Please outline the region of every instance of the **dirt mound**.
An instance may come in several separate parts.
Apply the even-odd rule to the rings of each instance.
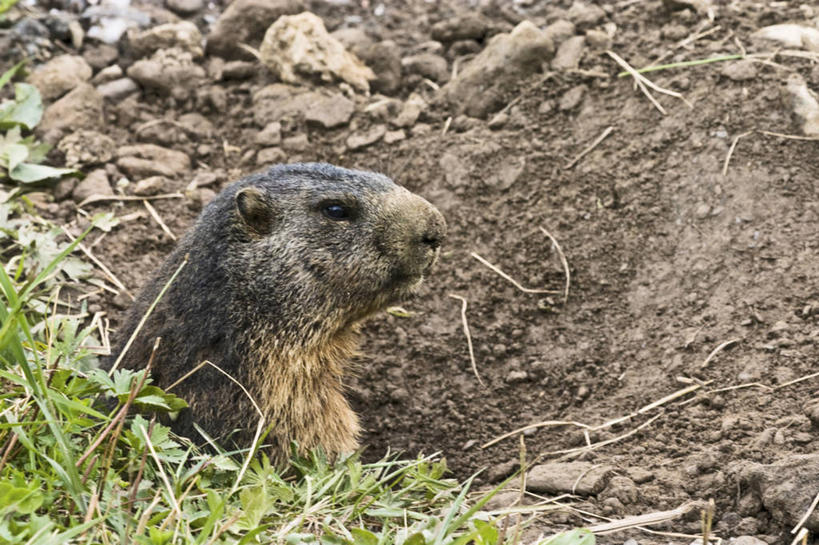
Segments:
[[[412,453],[441,451],[460,477],[489,465],[486,482],[513,472],[520,453],[519,433],[482,446],[523,426],[527,462],[553,462],[537,476],[583,464],[571,486],[541,489],[578,495],[573,507],[611,519],[674,508],[714,497],[719,536],[756,536],[769,544],[785,542],[817,492],[817,476],[803,472],[819,447],[816,413],[819,325],[818,210],[816,141],[781,137],[802,130],[785,87],[789,73],[799,73],[809,89],[819,89],[816,52],[749,38],[761,27],[788,22],[810,27],[818,14],[810,5],[784,1],[771,8],[744,0],[700,10],[687,2],[482,2],[479,10],[460,4],[408,0],[387,3],[271,2],[276,17],[308,9],[319,16],[334,37],[375,71],[371,96],[343,85],[284,85],[230,39],[200,58],[172,44],[149,54],[133,49],[125,35],[112,46],[87,41],[80,49],[45,26],[59,9],[33,22],[16,21],[0,38],[9,65],[22,50],[47,57],[56,42],[94,67],[93,77],[60,78],[47,137],[57,143],[80,125],[114,140],[117,152],[103,161],[96,153],[71,155],[98,183],[107,177],[110,193],[135,196],[140,181],[165,229],[140,201],[98,201],[83,208],[115,209],[123,225],[92,245],[95,253],[133,293],[215,192],[240,176],[279,161],[322,161],[385,172],[436,204],[447,217],[451,235],[439,266],[417,299],[405,304],[410,316],[381,315],[368,324],[359,375],[350,380],[350,397],[363,419],[368,456],[380,456],[386,447]],[[651,91],[659,109],[626,77],[607,49],[636,67],[727,57],[731,59],[645,73],[653,82],[685,99]],[[58,202],[36,201],[59,222],[76,221],[76,207],[90,192],[61,183]],[[61,113],[82,92],[105,106],[66,126]],[[204,34],[243,22],[216,23],[222,8],[194,7],[189,17]],[[541,518],[534,528],[597,523],[600,519],[571,510]],[[130,299],[105,293],[90,298],[91,310],[107,310],[115,326]],[[695,509],[654,529],[698,534],[699,510]],[[141,31],[180,17],[159,7],[134,5],[149,19]],[[461,302],[449,295],[465,297],[479,383],[473,371],[461,318]],[[559,252],[540,227],[556,237],[572,273],[568,302],[563,302],[565,275]],[[689,543],[691,538],[639,534],[638,543]],[[484,262],[491,264],[524,286],[554,293],[525,293]],[[246,43],[258,48],[263,28]]]

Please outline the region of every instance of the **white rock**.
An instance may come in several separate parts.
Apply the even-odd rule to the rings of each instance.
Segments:
[[[778,24],[762,28],[752,34],[751,37],[754,38],[776,41],[787,47],[795,48],[799,48],[814,52],[819,52],[819,30],[815,28],[794,24]]]
[[[312,13],[305,12],[298,15],[281,17],[268,28],[260,48],[260,60],[283,81],[293,83],[308,82],[318,76],[326,82],[343,81],[364,92],[369,92],[369,81],[375,79],[375,74],[354,55],[344,49],[340,42],[328,34],[321,19]]]

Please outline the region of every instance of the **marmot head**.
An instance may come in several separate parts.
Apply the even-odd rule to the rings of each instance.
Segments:
[[[226,190],[221,213],[229,205],[231,239],[228,270],[233,292],[238,294],[245,312],[252,310],[258,319],[267,316],[277,321],[271,329],[302,343],[342,330],[413,293],[436,261],[446,230],[444,218],[430,203],[379,174],[344,169],[325,164],[296,164],[274,167],[267,172],[247,179]]]

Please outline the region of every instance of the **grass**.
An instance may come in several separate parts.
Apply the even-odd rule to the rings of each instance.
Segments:
[[[154,386],[145,371],[116,370],[109,375],[95,366],[99,342],[82,305],[73,313],[60,314],[60,292],[70,280],[64,265],[87,232],[110,224],[110,217],[100,217],[74,242],[53,241],[47,224],[25,220],[26,207],[18,200],[0,225],[5,264],[0,270],[0,423],[0,543],[53,543],[226,544],[279,543],[451,545],[512,543],[483,507],[496,490],[484,495],[470,495],[473,477],[462,483],[446,477],[446,461],[433,455],[405,461],[390,455],[375,463],[363,463],[356,454],[331,463],[319,452],[296,458],[284,469],[274,467],[263,452],[204,452],[143,412],[170,412],[184,407],[184,402]],[[551,544],[589,544],[595,541],[590,533],[577,531],[551,539]],[[33,252],[39,241],[50,247],[54,257],[46,263]],[[11,224],[18,226],[16,238],[9,234]]]
[[[364,463],[355,455],[331,463],[319,452],[293,459],[287,468],[275,468],[261,451],[203,451],[146,414],[178,411],[185,401],[159,390],[145,371],[117,370],[109,374],[97,368],[103,340],[84,303],[71,300],[79,293],[100,286],[89,265],[73,252],[90,231],[111,229],[117,222],[110,214],[96,216],[83,234],[73,239],[38,216],[26,197],[0,192],[0,297],[0,544],[68,543],[225,544],[281,543],[449,545],[517,543],[517,534],[508,536],[483,506],[494,494],[473,493],[473,478],[461,483],[447,477],[446,461],[434,455],[405,460],[390,455],[375,463]],[[555,544],[593,544],[593,535],[580,531],[556,537]]]
[[[504,525],[483,508],[500,487],[482,495],[472,490],[474,476],[461,483],[447,476],[446,460],[434,455],[405,460],[391,454],[374,463],[363,463],[357,453],[331,463],[321,452],[293,458],[286,468],[275,468],[257,444],[247,451],[202,450],[158,421],[155,415],[184,409],[185,401],[152,385],[149,371],[101,370],[97,364],[104,345],[99,315],[91,316],[79,293],[109,288],[92,274],[94,266],[73,252],[92,230],[109,230],[118,223],[111,213],[96,216],[82,235],[75,237],[41,219],[24,193],[35,184],[77,172],[40,165],[48,149],[22,133],[33,129],[42,116],[42,103],[35,87],[18,82],[14,98],[1,103],[0,107],[0,181],[16,184],[10,192],[0,190],[0,490],[0,544],[42,545],[55,543],[244,545],[264,543],[342,545],[495,545],[519,543],[520,532],[507,535]],[[577,530],[540,541],[554,545],[594,545],[594,536],[586,530]],[[22,63],[0,76],[0,88],[11,82]]]

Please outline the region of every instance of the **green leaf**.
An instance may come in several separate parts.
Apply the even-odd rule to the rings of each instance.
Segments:
[[[119,218],[116,217],[113,212],[109,212],[105,213],[100,213],[95,215],[92,219],[92,224],[96,227],[105,232],[110,232],[113,227],[117,226],[120,222]]]
[[[259,524],[271,505],[263,486],[248,488],[241,491],[239,497],[244,514],[241,520],[241,527],[247,529],[255,528]]]
[[[19,70],[25,63],[25,60],[19,62],[14,66],[5,72],[0,77],[0,89],[6,85],[15,75]],[[0,13],[3,13],[4,9],[10,8],[17,0],[0,0]],[[8,8],[5,7],[8,3]]]
[[[87,262],[75,257],[68,257],[60,264],[60,268],[72,281],[77,281],[90,276],[94,266]]]
[[[369,531],[361,528],[354,528],[350,530],[353,537],[353,543],[356,545],[378,545],[378,539],[376,535]]]
[[[42,165],[37,165],[29,163],[23,163],[16,166],[9,174],[10,178],[21,183],[32,183],[69,175],[78,176],[82,175],[77,170],[68,168],[59,168]]]
[[[426,540],[424,537],[423,533],[419,532],[409,536],[404,542],[404,545],[426,545]]]
[[[19,125],[31,131],[38,124],[42,117],[43,111],[43,106],[40,94],[35,86],[25,83],[17,83],[15,86],[15,99],[0,104],[0,128],[8,128]]]
[[[33,488],[16,487],[9,483],[0,482],[0,505],[11,508],[21,514],[30,514],[37,510],[42,504],[44,499],[42,494],[39,490],[39,483],[33,483]]]
[[[4,166],[7,170],[11,171],[28,158],[29,152],[28,148],[22,144],[8,143],[0,147],[0,165]]]

